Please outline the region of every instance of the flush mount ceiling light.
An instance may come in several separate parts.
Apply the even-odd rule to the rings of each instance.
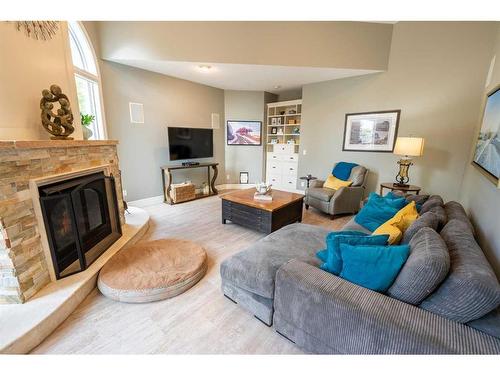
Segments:
[[[279,89],[282,87],[280,85],[276,85],[275,84],[274,89]]]
[[[209,72],[212,68],[212,66],[208,65],[199,65],[198,68],[200,71],[205,72]]]

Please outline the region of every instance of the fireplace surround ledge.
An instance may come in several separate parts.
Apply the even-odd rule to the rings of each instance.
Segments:
[[[28,149],[51,148],[66,148],[75,147],[96,146],[117,145],[119,141],[115,140],[26,140],[22,141],[10,140],[0,141],[0,149]]]
[[[84,271],[48,284],[24,304],[0,305],[0,354],[22,354],[27,353],[38,345],[58,327],[76,308],[96,286],[98,272],[103,266],[115,253],[136,243],[146,232],[149,226],[149,215],[145,210],[134,207],[129,207],[129,214],[125,214],[126,224],[122,226],[123,235],[112,246]]]

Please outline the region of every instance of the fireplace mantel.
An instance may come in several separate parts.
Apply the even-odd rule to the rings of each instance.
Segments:
[[[116,180],[116,189],[121,223],[124,224],[124,214],[120,172],[118,163],[117,146],[118,142],[113,140],[97,141],[73,140],[66,141],[56,140],[36,140],[32,141],[0,141],[0,269],[0,303],[22,303],[26,301],[50,281],[48,262],[52,261],[46,258],[43,250],[40,228],[29,184],[34,180],[75,172],[106,165]]]
[[[29,140],[21,141],[12,141],[9,140],[5,141],[0,141],[0,149],[29,149],[52,148],[62,148],[85,147],[91,147],[104,146],[108,145],[113,146],[118,144],[118,140],[39,140],[27,141]]]

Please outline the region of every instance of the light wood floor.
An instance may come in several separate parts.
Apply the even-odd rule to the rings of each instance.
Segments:
[[[173,237],[189,239],[205,246],[209,261],[207,275],[192,288],[183,294],[168,300],[146,304],[124,304],[105,298],[96,288],[60,327],[32,352],[38,354],[50,353],[57,354],[75,353],[82,354],[117,354],[121,353],[142,354],[150,353],[217,354],[290,354],[303,353],[297,347],[260,322],[251,315],[224,297],[220,290],[219,265],[224,259],[263,237],[263,234],[230,223],[221,225],[221,205],[219,197],[212,197],[173,206],[162,204],[146,207],[151,216],[150,228],[143,240]],[[343,217],[332,220],[312,208],[304,213],[303,222],[339,230],[350,217]]]

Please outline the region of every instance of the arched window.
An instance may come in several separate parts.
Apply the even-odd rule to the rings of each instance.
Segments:
[[[93,134],[89,139],[107,139],[103,113],[100,86],[100,77],[95,54],[84,28],[77,21],[68,22],[69,37],[72,59],[74,67],[76,85],[80,114],[91,115],[95,117],[94,121],[88,126]]]

